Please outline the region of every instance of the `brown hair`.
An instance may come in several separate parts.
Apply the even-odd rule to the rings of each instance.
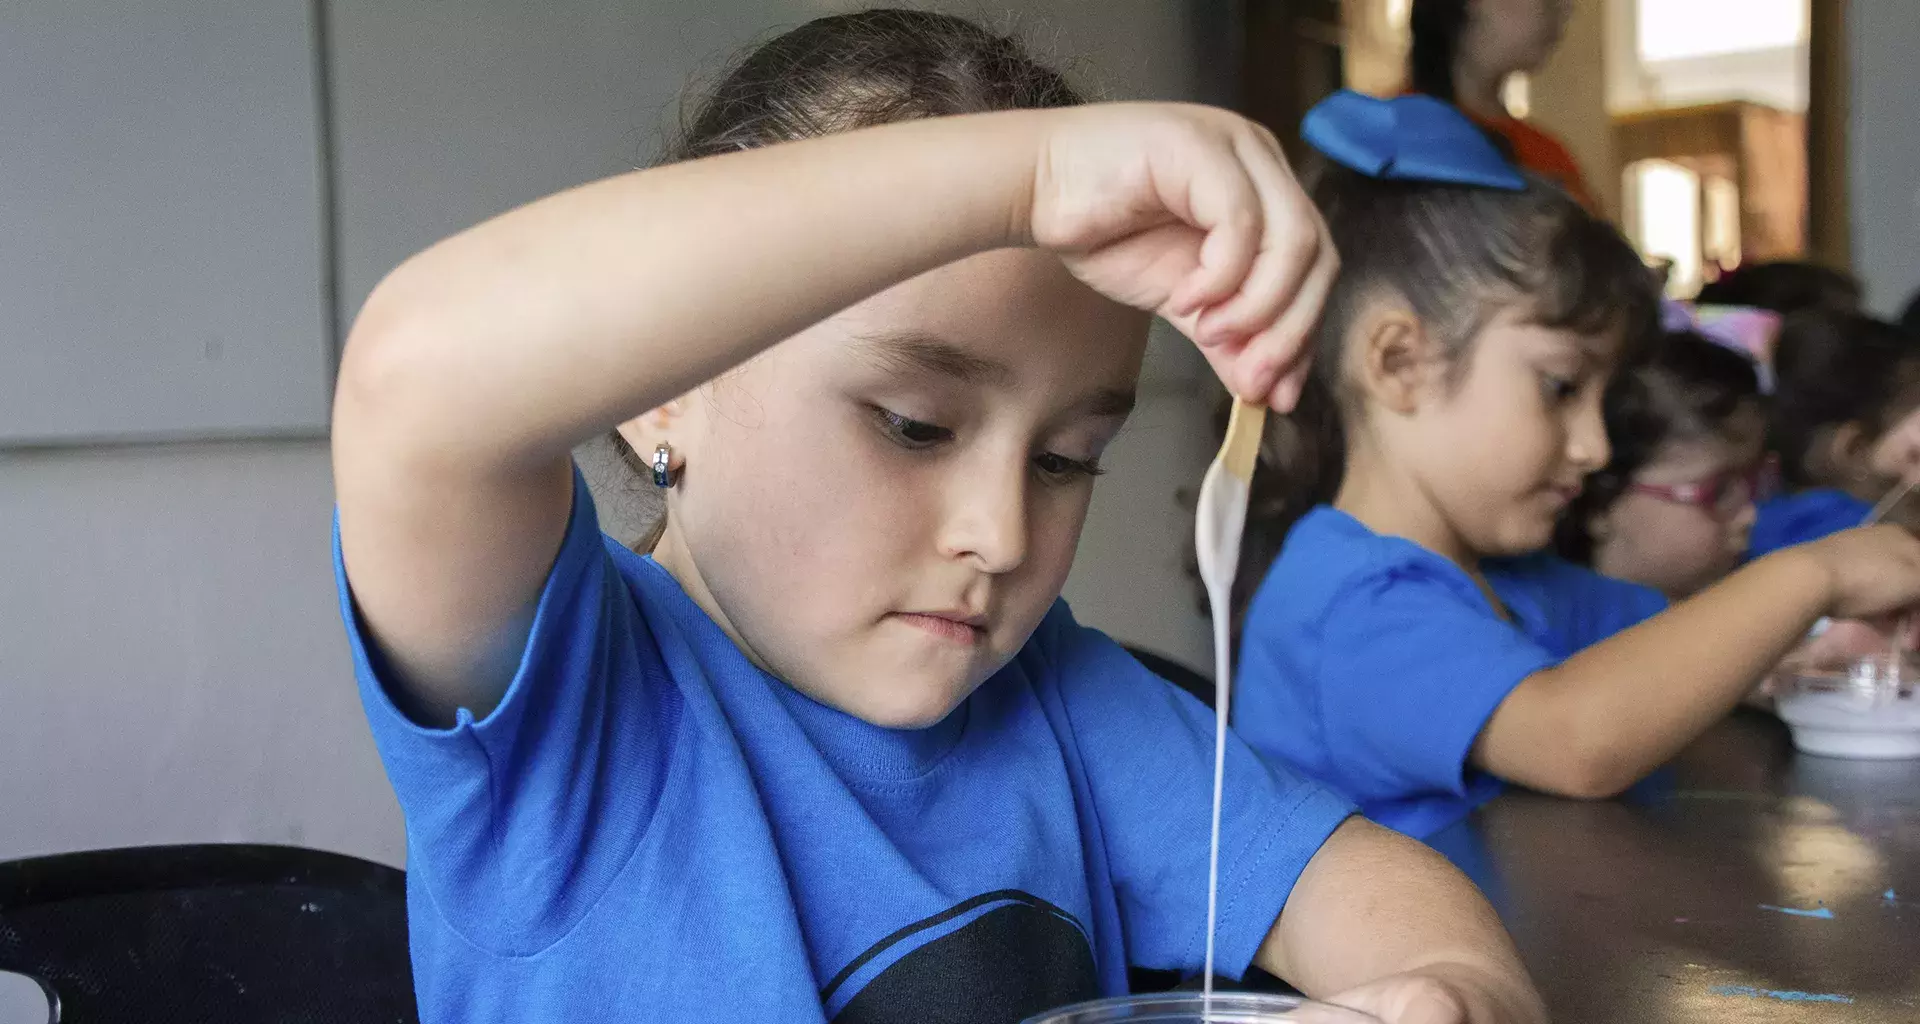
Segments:
[[[1413,90],[1451,103],[1455,102],[1455,68],[1460,41],[1470,20],[1469,0],[1413,0],[1409,15],[1411,45],[1409,51],[1409,87]]]
[[[1820,479],[1815,465],[1817,446],[1825,431],[1853,421],[1874,434],[1885,431],[1908,410],[1901,407],[1920,368],[1920,341],[1890,323],[1859,313],[1813,309],[1790,315],[1784,320],[1775,349],[1774,364],[1777,380],[1768,426],[1769,448],[1779,456],[1782,481],[1793,490],[1833,483]]]
[[[1270,419],[1253,490],[1232,602],[1235,630],[1295,522],[1315,505],[1334,500],[1344,473],[1347,419],[1356,414],[1341,378],[1347,337],[1370,305],[1386,295],[1403,302],[1447,352],[1450,375],[1463,372],[1475,340],[1498,309],[1518,306],[1536,324],[1592,336],[1619,335],[1632,355],[1657,331],[1658,292],[1652,275],[1626,240],[1554,184],[1530,174],[1522,191],[1373,178],[1329,162],[1314,173],[1310,188],[1344,262],[1313,340],[1315,361],[1295,413]]]
[[[944,14],[897,9],[877,9],[816,19],[759,44],[735,60],[704,99],[688,109],[676,138],[667,146],[660,163],[672,163],[900,121],[1003,110],[1066,107],[1084,102],[1060,72],[1034,59],[1014,36],[994,33],[970,20]],[[651,476],[650,464],[615,431],[609,438],[625,465],[643,477]],[[650,532],[635,548],[650,552],[665,529],[663,505]]]
[[[1857,279],[1845,272],[1803,261],[1774,261],[1763,263],[1744,264],[1702,287],[1695,301],[1702,305],[1725,305],[1754,307],[1786,315],[1807,310],[1857,311],[1860,305],[1861,287]]]

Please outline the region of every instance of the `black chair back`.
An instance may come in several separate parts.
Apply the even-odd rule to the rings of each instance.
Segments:
[[[200,845],[125,849],[59,855],[0,864],[0,969],[38,979],[55,997],[61,1024],[418,1024],[407,947],[404,872],[347,856],[289,847],[246,845]]]
[[[1179,688],[1191,694],[1210,708],[1215,705],[1215,689],[1213,681],[1199,672],[1177,661],[1147,649],[1130,646],[1126,646],[1126,650],[1148,669]]]

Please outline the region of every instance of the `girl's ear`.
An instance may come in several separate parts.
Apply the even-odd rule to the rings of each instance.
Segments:
[[[616,429],[629,446],[644,459],[662,442],[675,447],[677,460],[682,439],[676,435],[685,432],[678,429],[684,425],[687,411],[687,399],[677,398],[620,424]]]
[[[1841,482],[1855,481],[1867,475],[1874,438],[1863,422],[1851,420],[1831,429],[1826,441],[1824,456],[1828,465],[1832,467]]]
[[[1408,310],[1395,306],[1383,306],[1361,318],[1356,325],[1353,354],[1355,383],[1368,402],[1401,415],[1410,415],[1417,410],[1430,382],[1436,347],[1419,320]]]

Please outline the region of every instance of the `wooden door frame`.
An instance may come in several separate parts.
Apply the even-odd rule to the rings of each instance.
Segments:
[[[1810,0],[1808,57],[1807,162],[1808,191],[1807,250],[1810,260],[1847,272],[1852,266],[1851,210],[1848,173],[1851,88],[1847,29],[1848,0]]]

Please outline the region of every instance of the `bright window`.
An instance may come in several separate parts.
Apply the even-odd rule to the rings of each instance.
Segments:
[[[1411,11],[1412,0],[1385,0],[1385,8],[1388,25],[1396,31],[1404,31],[1409,27]]]
[[[1692,171],[1678,165],[1658,160],[1644,160],[1628,168],[1629,185],[1633,192],[1637,215],[1633,233],[1642,253],[1650,258],[1670,260],[1669,293],[1682,296],[1694,294],[1702,280],[1702,253],[1700,225],[1700,180]]]
[[[1720,177],[1709,177],[1703,183],[1704,202],[1702,232],[1703,260],[1712,262],[1724,272],[1739,266],[1742,256],[1740,222],[1741,210],[1740,195],[1736,182]]]
[[[1654,62],[1795,46],[1806,39],[1808,20],[1807,0],[1642,0],[1638,5],[1637,46],[1642,61]]]

